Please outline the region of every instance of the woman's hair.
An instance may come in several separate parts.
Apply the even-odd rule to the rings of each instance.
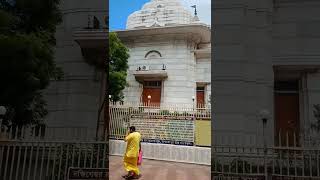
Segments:
[[[131,126],[129,127],[130,131],[134,132],[136,130],[135,126]]]

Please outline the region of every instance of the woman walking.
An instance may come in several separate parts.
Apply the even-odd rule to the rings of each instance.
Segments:
[[[141,175],[140,176],[140,171],[138,167],[138,159],[140,147],[140,144],[141,136],[139,132],[136,132],[136,130],[134,126],[130,126],[126,136],[124,140],[127,142],[127,145],[123,160],[124,162],[124,166],[125,170],[129,173],[126,175],[121,176],[126,179],[138,179]]]

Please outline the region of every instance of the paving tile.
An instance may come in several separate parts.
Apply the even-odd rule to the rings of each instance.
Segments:
[[[162,161],[150,160],[144,159],[141,167],[140,165],[140,169],[142,176],[139,180],[210,180],[210,166],[197,165],[193,164],[181,163]],[[118,156],[109,156],[109,180],[124,180],[120,175],[126,174],[122,164],[122,157]]]

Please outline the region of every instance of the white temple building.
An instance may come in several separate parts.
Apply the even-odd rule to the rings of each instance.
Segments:
[[[128,17],[126,30],[116,31],[119,37],[122,41],[130,50],[130,57],[128,60],[129,69],[127,78],[128,86],[124,91],[125,101],[130,102],[149,103],[157,105],[178,104],[191,104],[195,103],[203,106],[208,104],[211,91],[211,28],[207,25],[201,22],[197,16],[185,9],[179,0],[151,0],[142,7],[142,9],[133,13]]]

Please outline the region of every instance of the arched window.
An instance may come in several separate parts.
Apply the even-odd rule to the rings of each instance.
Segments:
[[[157,58],[162,57],[161,53],[160,52],[155,50],[152,50],[148,52],[145,56],[146,59],[153,58]]]

